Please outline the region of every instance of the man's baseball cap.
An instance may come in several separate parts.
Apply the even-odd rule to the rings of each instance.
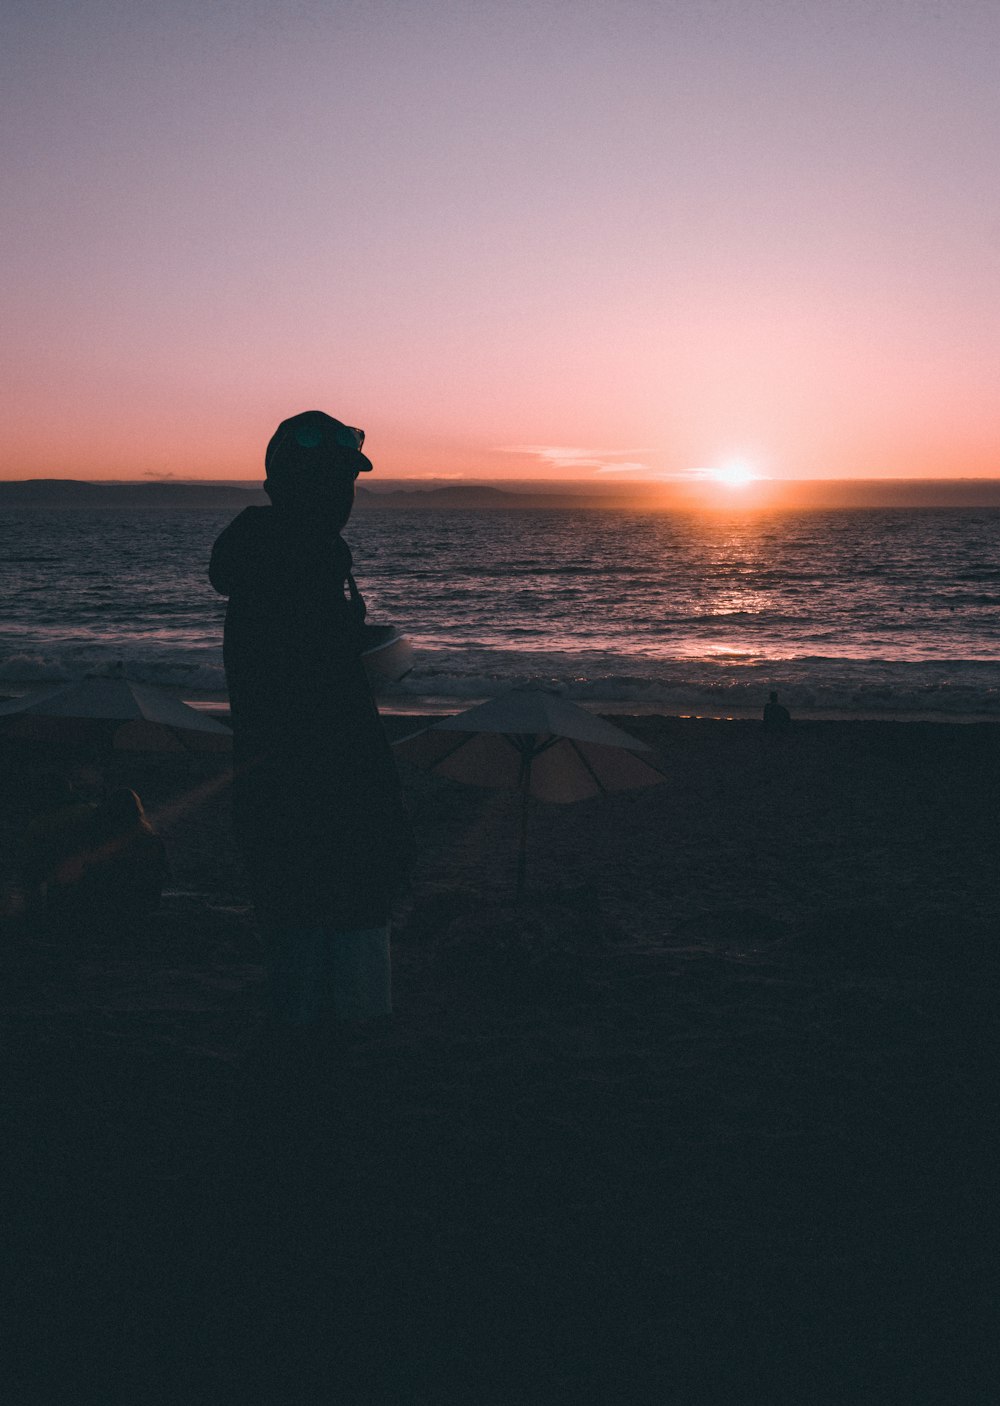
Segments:
[[[312,477],[318,472],[349,473],[355,478],[360,472],[370,472],[373,467],[371,462],[361,451],[365,436],[363,430],[351,427],[320,411],[313,410],[298,414],[281,422],[268,444],[265,455],[265,468],[267,479],[273,482],[290,482],[299,476]]]

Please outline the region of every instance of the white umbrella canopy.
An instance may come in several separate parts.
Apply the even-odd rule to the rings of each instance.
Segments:
[[[647,745],[622,730],[549,692],[519,688],[395,742],[397,753],[417,765],[466,784],[524,790],[526,794],[544,802],[571,803],[610,792],[656,785],[665,779],[662,772],[641,754],[653,754]]]
[[[231,746],[232,732],[222,724],[152,686],[137,684],[122,677],[86,677],[76,682],[0,704],[0,729],[4,736],[29,741],[72,742],[110,738],[115,749],[146,752],[224,751]]]
[[[440,721],[393,744],[398,754],[416,765],[466,784],[520,790],[523,799],[517,880],[518,898],[523,893],[527,842],[527,809],[530,796],[545,802],[572,803],[612,792],[651,786],[665,781],[663,773],[640,753],[652,754],[652,748],[620,729],[545,690],[515,689],[486,703]]]

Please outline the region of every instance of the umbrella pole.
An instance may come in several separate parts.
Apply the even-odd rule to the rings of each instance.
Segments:
[[[521,806],[519,847],[518,857],[515,902],[521,902],[524,896],[526,865],[528,811],[530,791],[530,775],[531,761],[529,756],[522,763]]]

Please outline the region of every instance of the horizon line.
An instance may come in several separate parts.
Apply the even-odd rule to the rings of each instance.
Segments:
[[[371,491],[388,484],[404,487],[427,484],[448,488],[466,486],[489,487],[521,493],[537,488],[546,490],[598,492],[602,495],[637,489],[664,490],[716,486],[716,480],[683,476],[658,479],[585,480],[581,479],[494,477],[474,474],[455,476],[426,474],[401,477],[389,475],[357,484],[359,488]],[[168,475],[161,476],[145,475],[133,478],[90,478],[65,475],[35,475],[28,477],[0,477],[0,483],[84,483],[96,486],[175,486],[263,487],[264,477],[251,478]],[[866,484],[915,484],[1000,483],[1000,473],[990,475],[912,476],[905,475],[784,477],[758,475],[741,484],[740,488],[821,484],[857,485]]]

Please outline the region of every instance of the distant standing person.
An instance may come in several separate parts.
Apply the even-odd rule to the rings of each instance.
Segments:
[[[768,734],[775,735],[787,734],[791,729],[791,716],[789,710],[778,701],[778,693],[772,690],[769,695],[769,700],[763,710],[763,731]]]
[[[276,1020],[284,1027],[314,1027],[331,1015],[335,1021],[361,1020],[391,1014],[389,924],[392,900],[405,886],[413,848],[396,768],[360,655],[365,608],[351,573],[351,552],[340,534],[353,507],[356,476],[373,468],[361,451],[364,434],[323,413],[313,410],[282,421],[267,447],[265,488],[272,506],[247,508],[219,536],[212,553],[209,579],[228,600],[223,650],[234,730],[234,822],[269,955]]]

